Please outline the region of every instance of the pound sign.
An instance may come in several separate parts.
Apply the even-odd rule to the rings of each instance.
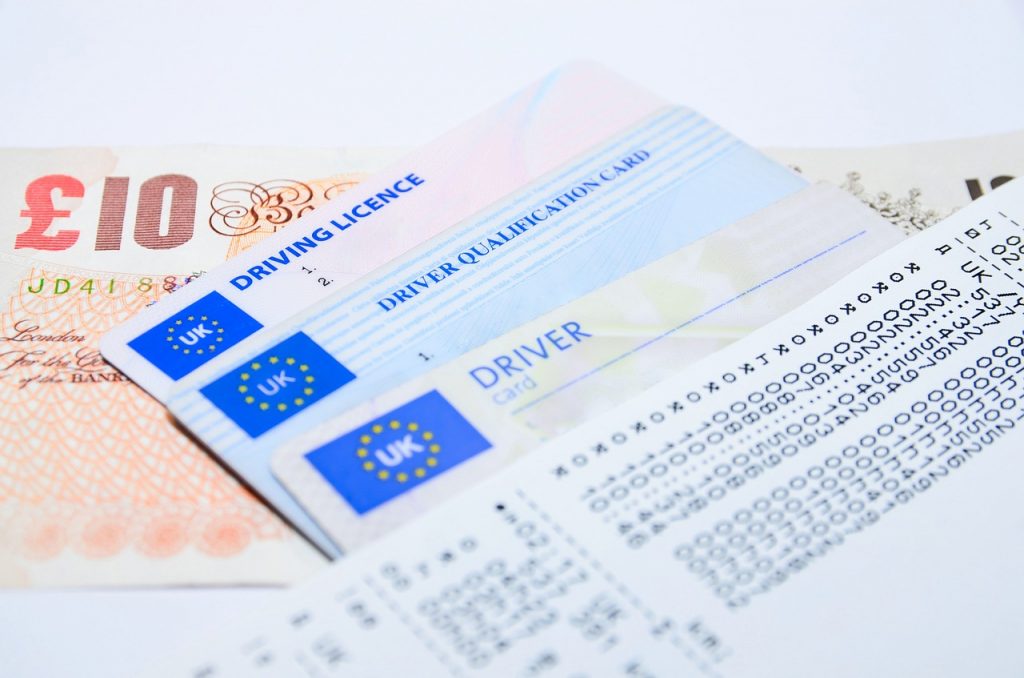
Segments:
[[[69,198],[80,198],[84,196],[84,185],[78,180],[70,176],[57,174],[40,177],[29,184],[25,193],[26,209],[22,209],[19,216],[31,219],[29,227],[22,233],[17,234],[14,247],[50,251],[64,250],[70,247],[78,240],[79,230],[60,230],[53,234],[45,234],[55,218],[66,218],[70,216],[70,210],[55,209],[53,201],[53,191],[58,189],[60,197]]]

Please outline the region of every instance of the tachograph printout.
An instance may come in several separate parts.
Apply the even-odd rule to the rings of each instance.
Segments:
[[[1021,598],[1019,477],[1024,470],[1024,376],[1024,183],[1010,182],[941,223],[886,252],[789,314],[527,455],[506,470],[348,557],[267,611],[265,618],[211,650],[208,641],[172,675],[544,675],[870,675],[874,673],[1011,674],[1022,650],[1014,642]]]

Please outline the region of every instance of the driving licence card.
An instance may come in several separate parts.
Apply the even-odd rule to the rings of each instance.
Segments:
[[[583,63],[566,66],[288,225],[287,227],[124,322],[104,336],[99,347],[106,358],[158,399],[164,400],[176,382],[203,365],[223,363],[241,340],[258,334],[481,209],[665,107],[665,101],[596,65]]]
[[[659,111],[489,207],[295,317],[240,343],[231,360],[202,367],[186,378],[167,404],[178,418],[300,528],[328,549],[313,523],[274,478],[270,469],[270,452],[284,441],[328,418],[455,357],[531,319],[607,283],[806,186],[805,180],[754,150],[699,114],[682,107]]]
[[[452,495],[475,484],[544,441],[593,418],[686,365],[713,352],[801,304],[812,289],[830,284],[904,238],[898,229],[837,187],[818,183],[521,326],[391,390],[368,399],[302,435],[285,442],[272,461],[274,473],[340,548],[351,550],[420,515]]]

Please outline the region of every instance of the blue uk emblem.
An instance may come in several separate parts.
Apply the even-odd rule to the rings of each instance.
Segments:
[[[173,380],[178,380],[260,329],[263,325],[217,292],[211,292],[129,342],[129,346]]]
[[[304,333],[300,332],[286,339],[201,389],[201,393],[251,437],[256,438],[354,379],[355,375]]]
[[[361,427],[338,438],[307,454],[306,458],[358,514],[362,515],[490,448],[491,444],[437,391],[431,391]]]

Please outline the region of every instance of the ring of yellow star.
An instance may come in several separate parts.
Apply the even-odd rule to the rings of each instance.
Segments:
[[[258,361],[252,361],[247,370],[239,375],[241,382],[237,389],[246,404],[255,405],[262,411],[267,411],[273,408],[281,412],[287,411],[290,405],[300,407],[306,403],[306,398],[310,397],[314,392],[313,384],[315,380],[313,376],[305,373],[309,371],[309,365],[302,363],[298,364],[298,370],[303,373],[302,396],[293,397],[290,402],[282,402],[274,403],[260,399],[253,395],[248,383],[265,366]],[[287,357],[282,361],[278,356],[269,356],[266,362],[271,366],[276,366],[283,362],[286,366],[294,366],[298,361],[292,357]]]
[[[437,456],[441,450],[441,446],[434,441],[434,434],[428,430],[422,432],[419,436],[426,443],[429,454],[425,460],[423,466],[418,466],[410,471],[401,471],[394,473],[384,468],[379,468],[373,460],[369,459],[370,453],[369,448],[375,437],[387,431],[392,432],[402,430],[403,423],[396,419],[392,419],[384,423],[379,422],[372,425],[368,433],[361,435],[359,439],[360,446],[356,450],[356,455],[361,460],[361,467],[365,472],[373,474],[378,480],[383,481],[393,480],[399,483],[407,483],[411,478],[422,479],[427,475],[430,469],[438,465]],[[411,433],[417,433],[421,429],[417,422],[410,422],[404,425],[405,430]]]
[[[182,347],[182,342],[179,341],[176,335],[179,326],[183,325],[183,320],[179,319],[172,325],[167,328],[168,334],[166,341],[171,343],[171,348],[176,351],[180,350],[185,354],[189,354],[194,351],[197,355],[202,355],[207,352],[215,352],[217,348],[217,344],[223,341],[224,328],[219,327],[219,321],[213,320],[210,324],[216,329],[213,333],[212,342],[203,347],[198,348],[192,347]],[[189,322],[195,322],[196,316],[190,315],[185,318]],[[200,315],[198,321],[203,322],[208,321],[208,316]]]

